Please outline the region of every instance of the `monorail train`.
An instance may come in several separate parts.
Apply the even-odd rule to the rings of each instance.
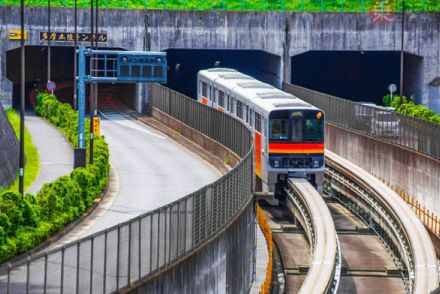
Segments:
[[[223,68],[212,68],[199,71],[197,85],[197,99],[201,103],[233,116],[243,121],[254,134],[256,187],[257,191],[278,193],[281,186],[290,177],[305,177],[320,191],[322,191],[324,168],[324,112],[294,96],[233,69]]]

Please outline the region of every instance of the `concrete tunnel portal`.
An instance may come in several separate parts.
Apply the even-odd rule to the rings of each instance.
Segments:
[[[74,58],[74,46],[51,46],[51,80],[57,83],[57,88],[54,93],[61,101],[69,103],[73,105]],[[41,91],[46,91],[47,73],[47,46],[26,46],[25,51],[25,66],[26,70],[25,74],[26,108],[31,110],[32,106],[29,99],[31,91],[37,88]],[[10,50],[6,52],[6,76],[13,84],[13,94],[12,105],[14,109],[18,109],[20,101],[20,59],[21,53],[20,48]],[[135,84],[99,84],[99,88],[98,93],[102,93],[102,89],[110,90],[117,94],[119,99],[121,93],[129,93],[130,96],[134,96]],[[134,97],[127,100],[127,104],[131,105]],[[86,98],[89,94],[89,86],[86,86]],[[88,99],[86,99],[86,107],[88,110]],[[119,48],[105,48],[109,49],[122,50]]]
[[[400,81],[400,51],[310,51],[291,58],[291,83],[353,101],[369,101],[381,105],[382,103],[382,97],[388,94],[388,86],[393,82],[397,87],[399,93]],[[423,58],[412,54],[404,53],[404,88],[403,93],[408,97],[413,96],[419,103],[421,99],[422,79],[422,70]]]
[[[196,98],[197,84],[197,72],[200,70],[215,67],[225,67],[232,68],[249,75],[257,79],[275,86],[279,87],[281,83],[281,78],[280,73],[282,70],[280,57],[263,51],[251,50],[239,50],[197,49],[167,49],[168,69],[168,81],[167,86],[190,97]]]

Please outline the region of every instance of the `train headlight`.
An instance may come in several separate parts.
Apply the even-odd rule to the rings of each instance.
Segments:
[[[313,160],[313,168],[319,168],[320,166],[320,161],[318,160]]]
[[[280,166],[280,160],[274,160],[273,164],[274,162],[274,167],[277,168],[281,167]]]

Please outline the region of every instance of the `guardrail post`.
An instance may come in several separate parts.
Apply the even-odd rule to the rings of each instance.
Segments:
[[[152,257],[153,240],[153,224],[152,226],[153,220],[153,215],[155,214],[151,214],[150,217],[150,250],[149,267],[149,273],[153,272],[152,271],[152,263],[153,255]]]
[[[160,258],[159,250],[160,252],[160,222],[161,210],[159,210],[158,215],[158,219],[157,236],[157,249],[156,251],[157,255],[157,259],[156,270],[160,269],[159,268]]]
[[[44,288],[43,293],[46,294],[47,292],[47,275],[48,259],[48,254],[46,253],[44,257]]]
[[[176,254],[175,259],[176,257],[176,260],[179,255],[179,251],[180,235],[180,206],[181,202],[178,202],[177,213],[177,231],[176,236],[177,234],[176,247]]]
[[[31,259],[29,255],[27,258],[27,264],[26,281],[26,294],[29,294],[30,290],[30,263]]]
[[[142,249],[142,238],[141,231],[142,233],[141,226],[141,218],[139,218],[138,231],[138,259],[139,257],[138,266],[138,279],[141,279],[141,273],[142,263],[141,265],[142,259],[142,254],[141,256]]]
[[[128,287],[130,287],[131,277],[131,246],[132,240],[131,242],[132,236],[132,231],[131,233],[132,224],[130,221],[129,226],[129,230],[128,247],[128,261],[127,278],[127,283]]]
[[[187,228],[187,199],[185,199],[185,205],[184,222],[184,244],[183,253],[186,253],[186,240],[187,236],[186,232]]]
[[[172,204],[170,207],[169,216],[169,226],[168,243],[168,262],[172,261],[171,260],[171,235],[172,229],[171,231],[172,225],[172,206],[173,208]]]
[[[95,236],[93,235],[92,234],[91,243],[91,248],[90,271],[90,293],[92,294],[93,292],[93,276],[94,254],[94,240]]]
[[[12,265],[10,262],[8,265],[7,283],[7,294],[10,294],[11,292],[11,275]]]
[[[61,274],[60,289],[60,293],[63,294],[64,289],[64,259],[65,251],[65,247],[63,246],[61,250]]]
[[[120,262],[119,264],[120,252],[120,226],[118,226],[117,231],[117,253],[116,270],[116,291],[120,290],[119,289],[119,268]]]
[[[103,293],[105,294],[106,292],[106,281],[107,263],[107,243],[108,235],[108,231],[106,228],[104,238],[104,261],[103,278]]]
[[[77,254],[76,271],[76,293],[79,294],[79,284],[80,276],[79,278],[80,270],[80,241],[78,241],[77,244]]]

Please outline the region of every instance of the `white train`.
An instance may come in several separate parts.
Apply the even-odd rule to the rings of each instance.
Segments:
[[[223,68],[214,68],[199,71],[197,85],[197,99],[201,103],[233,116],[243,121],[254,134],[255,158],[256,190],[266,192],[278,192],[279,185],[284,185],[288,177],[303,177],[308,179],[318,190],[322,191],[324,168],[324,121],[325,117],[323,111],[301,100],[294,96],[233,69]]]

